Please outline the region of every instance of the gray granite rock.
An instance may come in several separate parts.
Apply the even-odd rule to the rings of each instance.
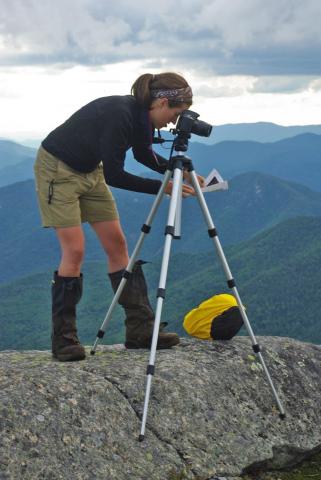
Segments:
[[[95,356],[89,356],[83,362],[63,363],[53,361],[49,352],[0,352],[0,479],[90,480],[95,479],[139,480],[214,479],[237,480],[243,472],[265,471],[292,466],[321,449],[321,347],[284,338],[270,337],[259,338],[264,357],[287,414],[286,420],[280,420],[273,396],[261,367],[253,353],[249,337],[238,337],[230,342],[212,342],[183,339],[181,344],[171,350],[157,352],[145,441],[138,442],[145,391],[146,372],[149,356],[148,350],[127,351],[120,346],[100,346]]]

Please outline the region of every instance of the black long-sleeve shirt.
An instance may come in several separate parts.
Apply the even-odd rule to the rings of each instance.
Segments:
[[[67,120],[50,133],[43,141],[42,145],[48,152],[57,157],[76,171],[88,173],[94,170],[101,161],[107,185],[129,190],[154,194],[158,192],[161,182],[157,180],[143,178],[129,173],[124,170],[126,151],[131,147],[135,159],[151,169],[160,173],[164,173],[167,166],[167,160],[154,152],[152,146],[153,129],[147,110],[140,107],[135,98],[130,95],[124,96],[111,96],[99,98],[86,105],[76,112]]]

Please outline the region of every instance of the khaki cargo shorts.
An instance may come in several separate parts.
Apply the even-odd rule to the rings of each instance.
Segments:
[[[87,173],[77,172],[56,157],[52,155],[40,146],[34,167],[36,188],[43,227],[64,227],[77,226],[84,222],[95,222],[117,220],[119,217],[115,201],[109,188],[105,182],[102,165],[99,165],[93,172]]]

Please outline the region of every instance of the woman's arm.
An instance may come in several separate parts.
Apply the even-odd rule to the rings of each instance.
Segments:
[[[133,122],[130,112],[124,109],[120,109],[113,113],[113,119],[108,122],[100,137],[100,144],[101,160],[103,164],[103,169],[106,183],[111,186],[128,190],[145,193],[156,194],[161,186],[161,182],[157,180],[143,178],[129,173],[124,170],[126,152],[130,146],[133,133]]]
[[[132,147],[134,157],[138,162],[159,173],[164,174],[167,168],[168,162],[165,158],[153,151],[152,145],[144,144],[137,144]]]

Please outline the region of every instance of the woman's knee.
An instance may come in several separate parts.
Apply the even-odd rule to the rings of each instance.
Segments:
[[[128,257],[128,252],[126,238],[122,235],[120,235],[120,236],[109,244],[108,249],[106,249],[106,252],[110,259],[117,259],[121,258]]]
[[[122,257],[128,255],[127,244],[126,239],[120,224],[118,220],[116,221],[100,222],[91,224],[93,228],[98,236],[101,243],[107,255],[115,258],[120,256]]]
[[[123,264],[127,264],[128,258],[128,251],[126,238],[122,231],[123,230],[118,230],[109,238],[108,247],[105,251],[108,256],[111,263]]]
[[[84,249],[76,246],[72,248],[63,248],[62,251],[62,257],[64,261],[74,265],[79,265],[82,263],[84,256]]]
[[[70,227],[62,229],[62,228],[56,229],[59,240],[62,253],[62,257],[63,261],[73,265],[79,265],[83,262],[84,254],[85,244],[83,232],[81,227]]]
[[[122,232],[119,236],[117,243],[117,247],[118,251],[127,253],[128,249],[127,248],[127,242],[126,238]]]

